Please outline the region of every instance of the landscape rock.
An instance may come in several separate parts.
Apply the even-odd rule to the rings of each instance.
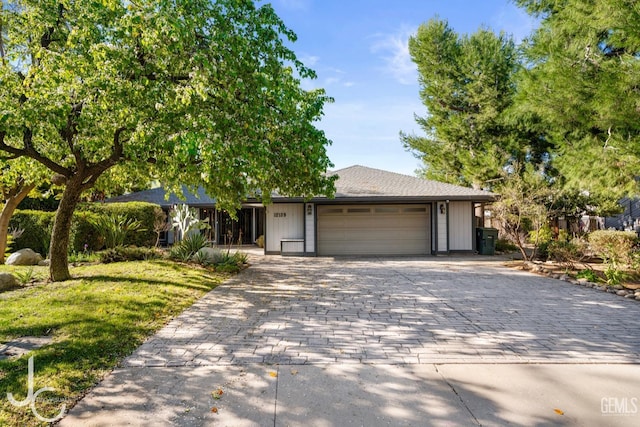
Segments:
[[[210,260],[212,260],[221,252],[217,249],[216,249],[209,247],[202,247],[197,253],[201,255],[199,256],[203,256]]]
[[[1,273],[0,274],[0,292],[8,290],[18,286],[18,283],[16,279],[12,274],[3,272]]]
[[[625,290],[617,290],[616,293],[616,295],[621,296],[625,296],[629,293]]]
[[[577,281],[584,284],[588,283],[590,281],[586,278],[582,277],[580,278],[578,278]]]
[[[26,248],[25,249],[21,249],[14,253],[9,256],[6,261],[6,265],[18,265],[23,266],[38,265],[39,262],[43,260],[43,258],[40,254],[35,252],[32,249]]]
[[[616,290],[621,290],[625,288],[621,285],[615,285],[612,287]]]
[[[629,294],[625,295],[625,298],[631,298],[629,299],[635,298],[635,295],[631,293],[627,293]]]
[[[38,262],[39,267],[40,266],[49,266],[50,264],[50,259],[45,259]]]

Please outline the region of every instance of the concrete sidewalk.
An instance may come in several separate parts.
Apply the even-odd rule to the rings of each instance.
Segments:
[[[395,425],[432,426],[515,425],[640,426],[640,337],[637,321],[640,316],[640,304],[609,294],[502,267],[499,262],[488,258],[352,259],[256,257],[251,268],[212,291],[151,338],[69,412],[61,426],[255,426],[378,426]]]
[[[551,425],[595,426],[636,426],[640,424],[640,365],[557,365],[507,364],[389,365],[339,364],[333,365],[271,366],[252,364],[244,366],[149,368],[128,368],[116,370],[88,396],[80,402],[62,422],[62,426],[418,426],[528,426]],[[218,390],[224,391],[218,400],[211,395]]]

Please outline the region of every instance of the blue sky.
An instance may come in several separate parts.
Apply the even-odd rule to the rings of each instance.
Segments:
[[[411,175],[422,165],[420,161],[404,149],[399,138],[399,132],[420,133],[413,114],[425,115],[426,110],[420,101],[416,69],[408,54],[407,41],[421,24],[436,16],[447,21],[458,33],[472,33],[482,26],[512,34],[517,41],[527,36],[535,26],[535,21],[508,0],[272,0],[271,3],[286,25],[298,35],[298,41],[291,46],[301,60],[317,72],[319,79],[303,83],[306,88],[323,87],[336,103],[326,105],[324,118],[317,124],[333,142],[327,151],[336,169],[358,164]]]

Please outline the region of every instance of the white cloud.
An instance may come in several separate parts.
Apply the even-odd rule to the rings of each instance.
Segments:
[[[391,75],[399,83],[408,85],[415,84],[417,80],[417,69],[411,58],[409,51],[408,44],[409,37],[416,33],[416,29],[403,26],[393,34],[377,34],[373,36],[375,40],[371,47],[372,52],[380,55],[385,64],[383,68],[384,72]]]
[[[301,55],[300,60],[305,66],[309,67],[313,67],[318,63],[320,59],[318,56],[312,55]]]

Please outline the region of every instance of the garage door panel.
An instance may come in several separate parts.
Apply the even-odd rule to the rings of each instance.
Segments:
[[[381,205],[377,206],[318,206],[318,251],[320,255],[413,255],[430,253],[430,210],[428,205]]]

